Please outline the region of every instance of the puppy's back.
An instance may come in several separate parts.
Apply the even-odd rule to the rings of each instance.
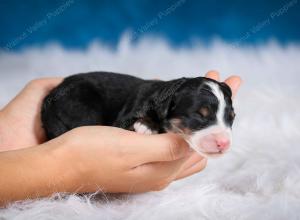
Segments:
[[[61,84],[51,91],[49,95],[45,98],[42,107],[42,122],[48,139],[54,138],[74,128],[89,125],[111,125],[116,118],[120,110],[131,94],[136,94],[138,87],[145,81],[143,80],[132,76],[106,72],[92,72],[90,73],[74,75],[66,78]]]

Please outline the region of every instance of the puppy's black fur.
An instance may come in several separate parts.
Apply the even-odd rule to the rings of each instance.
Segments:
[[[133,125],[136,121],[140,121],[152,130],[158,133],[163,133],[172,129],[171,119],[180,119],[179,129],[187,129],[191,131],[203,129],[214,123],[216,119],[216,113],[218,106],[218,100],[212,93],[210,87],[203,82],[212,81],[216,83],[216,81],[201,77],[193,78],[182,78],[169,81],[145,80],[128,75],[105,72],[93,72],[89,73],[74,75],[67,78],[46,97],[42,106],[42,122],[48,139],[54,138],[76,127],[91,125],[100,125],[121,127],[130,130],[134,130]],[[226,105],[226,109],[224,121],[231,127],[234,116],[231,100],[231,90],[225,83],[218,83],[224,95]],[[207,108],[210,114],[204,116],[198,111],[203,107]]]

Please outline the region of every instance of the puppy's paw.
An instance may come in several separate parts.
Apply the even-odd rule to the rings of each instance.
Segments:
[[[138,121],[136,122],[135,122],[133,126],[135,131],[138,133],[143,134],[150,134],[148,135],[152,134],[157,133],[157,132],[151,130],[149,127]]]

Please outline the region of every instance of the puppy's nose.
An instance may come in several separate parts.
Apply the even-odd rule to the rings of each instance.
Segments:
[[[228,149],[230,145],[230,140],[226,138],[220,138],[216,140],[216,142],[217,146],[220,151],[224,151]]]

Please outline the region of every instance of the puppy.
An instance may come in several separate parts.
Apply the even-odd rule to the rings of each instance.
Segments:
[[[48,139],[52,139],[74,128],[82,126],[95,125],[115,126],[145,134],[154,134],[172,132],[181,134],[194,150],[206,157],[220,155],[227,151],[231,143],[231,130],[235,115],[231,99],[232,93],[228,85],[204,77],[190,78],[182,78],[169,81],[145,80],[127,75],[105,72],[92,72],[90,73],[74,75],[67,78],[46,97],[42,106],[42,122]]]

